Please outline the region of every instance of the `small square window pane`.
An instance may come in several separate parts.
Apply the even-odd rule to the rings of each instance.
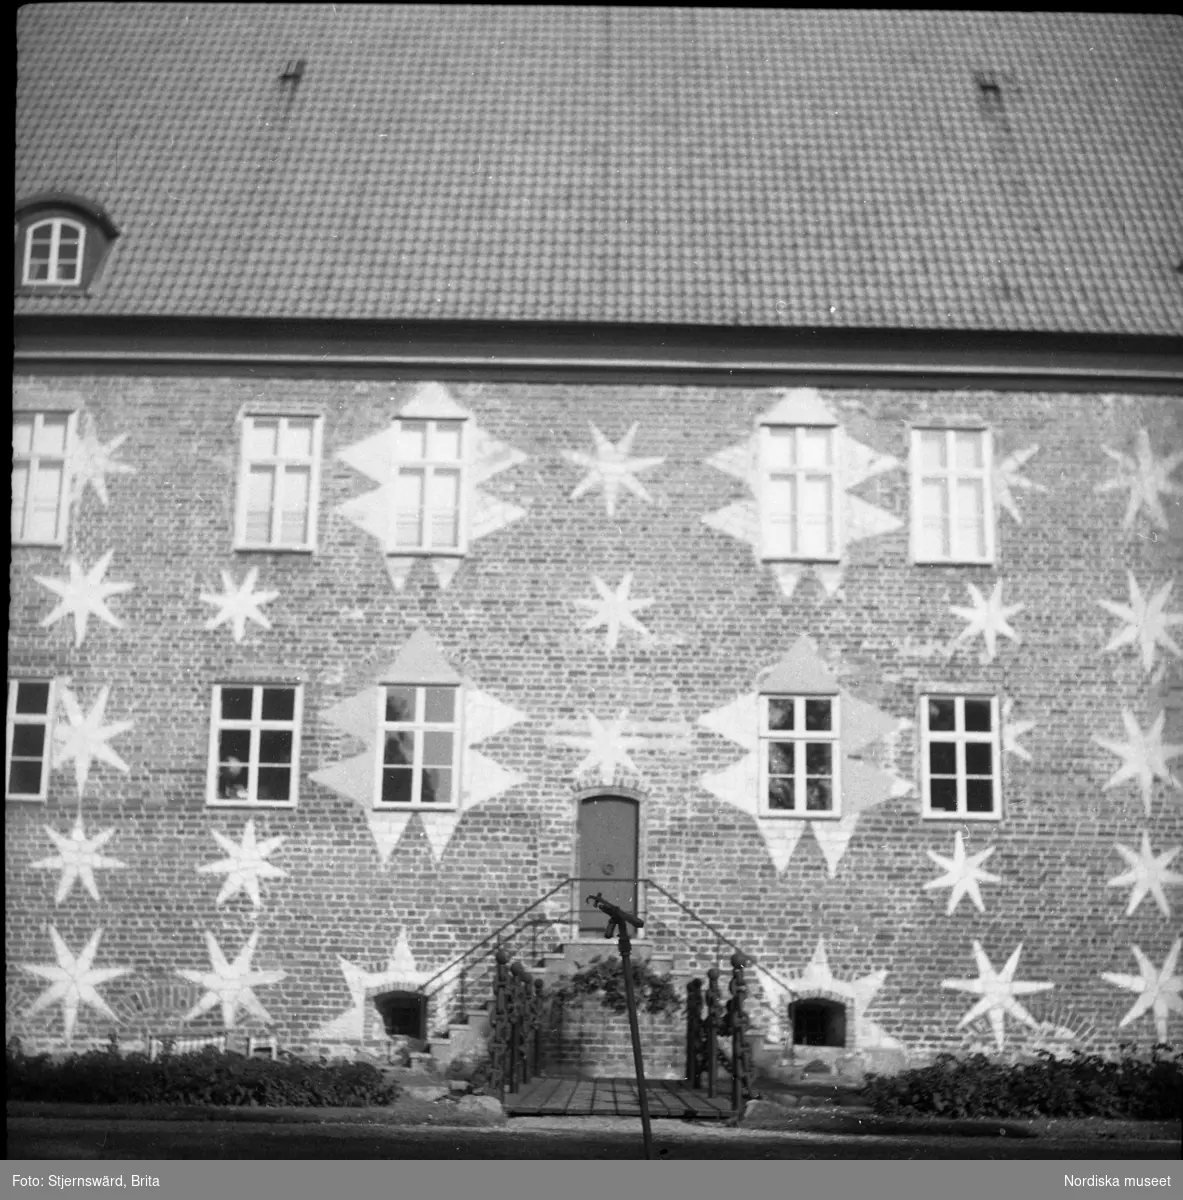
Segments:
[[[314,423],[313,419],[297,419],[289,418],[283,424],[280,431],[279,454],[287,458],[308,458],[312,457]]]
[[[969,776],[992,776],[993,764],[993,746],[989,743],[967,742],[965,746],[966,771]]]
[[[951,776],[956,774],[956,744],[951,742],[931,742],[929,746],[929,769],[931,775],[947,775]]]
[[[22,714],[36,714],[43,715],[48,713],[50,686],[48,682],[29,681],[17,683],[16,712]]]
[[[293,733],[289,730],[262,730],[260,736],[259,762],[267,764],[287,764],[292,761]]]
[[[414,734],[410,732],[389,732],[385,733],[385,741],[384,764],[388,766],[397,765],[412,766],[414,759]]]
[[[790,697],[768,697],[767,701],[768,709],[768,729],[775,731],[789,731],[794,729],[794,699]]]
[[[424,718],[426,722],[435,723],[450,723],[454,720],[456,695],[456,689],[449,687],[426,687],[425,692],[425,709]]]
[[[957,806],[957,789],[956,780],[942,778],[930,780],[930,806],[933,811],[948,812],[956,812]]]
[[[768,809],[785,810],[793,810],[795,806],[794,794],[795,790],[793,777],[775,777],[768,780]]]
[[[965,730],[972,732],[987,732],[991,730],[991,718],[992,702],[987,699],[967,699],[964,704],[965,712]]]
[[[388,686],[386,690],[386,699],[385,720],[389,723],[405,723],[412,722],[415,718],[415,688],[402,686]]]
[[[451,766],[453,759],[453,736],[450,732],[424,732],[423,739],[423,762],[425,766],[438,767]]]
[[[253,418],[248,422],[247,433],[247,457],[275,457],[278,446],[279,419],[269,419]]]
[[[36,434],[34,449],[37,454],[49,456],[64,456],[66,448],[66,440],[68,425],[68,414],[61,413],[44,415]]]
[[[289,721],[294,719],[296,692],[294,688],[263,688],[261,719],[267,721]]]
[[[11,762],[6,793],[14,796],[38,796],[41,790],[42,762],[15,760]]]
[[[258,801],[288,801],[291,797],[291,772],[290,767],[260,767],[258,774]]]
[[[38,260],[43,257],[48,257],[48,247],[43,252],[36,245],[32,251],[28,272],[28,279],[34,282],[47,281],[49,277],[49,264]]]
[[[410,768],[388,767],[383,770],[381,799],[383,803],[394,804],[410,803],[412,798],[412,786],[413,774]]]
[[[423,770],[420,799],[422,803],[450,804],[452,800],[453,771],[449,768],[432,768]]]
[[[246,800],[250,798],[249,789],[249,776],[247,766],[236,763],[228,766],[221,766],[218,771],[217,788],[217,799]]]
[[[832,430],[823,428],[807,428],[801,428],[800,445],[800,465],[806,467],[822,467],[831,465],[832,447]]]
[[[795,744],[791,742],[786,743],[768,742],[768,771],[771,776],[792,776],[794,772],[795,754]]]
[[[13,453],[27,455],[31,453],[34,421],[32,415],[14,417],[13,424]]]
[[[433,470],[428,489],[428,505],[434,510],[458,510],[460,497],[460,476],[458,471],[453,469]]]
[[[832,772],[832,743],[807,743],[805,748],[806,772],[807,776],[830,776]]]
[[[12,726],[12,733],[11,752],[13,756],[24,758],[41,758],[43,754],[46,731],[46,725],[39,723],[17,723]]]
[[[832,782],[829,778],[812,778],[806,780],[806,811],[833,811]]]
[[[426,457],[427,424],[423,421],[411,421],[403,420],[398,423],[397,446],[397,455],[400,461],[423,461]]]
[[[920,464],[922,469],[942,469],[947,466],[946,451],[946,438],[944,430],[923,430],[919,432]]]
[[[931,699],[927,701],[928,729],[932,731],[953,731],[955,727],[955,699]]]
[[[249,687],[244,688],[223,686],[221,690],[221,715],[223,720],[248,720],[252,717],[254,689]]]
[[[461,456],[462,423],[458,421],[437,421],[435,427],[431,450],[432,459],[459,460]]]
[[[805,703],[805,727],[807,731],[826,731],[831,730],[832,702],[829,698],[806,698]]]
[[[237,762],[242,764],[244,770],[250,759],[251,733],[250,729],[222,729],[219,734],[219,762],[224,764]]]
[[[993,786],[992,780],[971,778],[966,781],[966,811],[972,813],[989,813],[994,811]]]
[[[976,432],[957,432],[954,436],[956,466],[960,469],[981,469],[984,464],[984,433]]]
[[[780,469],[792,467],[795,463],[795,430],[790,427],[768,427],[765,451],[766,455],[766,467],[770,469]]]

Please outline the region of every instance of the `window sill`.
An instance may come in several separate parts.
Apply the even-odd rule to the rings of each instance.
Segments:
[[[299,546],[293,545],[278,545],[240,544],[236,543],[233,547],[234,553],[268,553],[314,555],[318,548],[314,545]]]
[[[840,565],[842,558],[841,553],[831,556],[796,556],[774,555],[761,555],[761,561],[767,564],[776,564],[781,563],[806,565],[813,564]]]
[[[440,550],[411,548],[399,549],[387,549],[385,553],[386,557],[412,557],[435,558],[449,558],[462,559],[467,557],[467,550]]]
[[[65,548],[65,538],[64,540],[54,541],[13,540],[10,544],[14,548],[47,549],[56,549],[60,550]]]
[[[763,809],[758,812],[761,819],[788,820],[840,820],[843,814],[839,812],[802,812],[783,810]]]
[[[944,812],[922,812],[922,819],[929,821],[938,821],[961,822],[967,821],[984,822],[1000,822],[1002,818],[1002,813],[966,813]]]
[[[295,800],[281,801],[237,799],[231,800],[206,800],[206,807],[211,808],[244,809],[294,809],[298,806]]]
[[[22,803],[47,804],[47,796],[6,795],[5,799],[6,803]]]
[[[985,558],[930,559],[912,558],[912,565],[923,566],[960,566],[993,567],[997,564],[995,557]]]
[[[375,803],[372,811],[379,812],[457,812],[460,808],[459,803],[441,804],[407,803]]]

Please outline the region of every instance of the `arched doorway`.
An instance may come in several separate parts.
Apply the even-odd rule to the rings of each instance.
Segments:
[[[581,934],[602,936],[606,923],[604,915],[585,901],[587,896],[598,892],[606,899],[627,911],[636,912],[637,892],[639,828],[639,803],[637,799],[617,792],[605,792],[581,797],[578,802],[577,825],[580,920],[578,929]]]

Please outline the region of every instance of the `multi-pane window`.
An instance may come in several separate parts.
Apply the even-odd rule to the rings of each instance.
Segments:
[[[839,494],[836,465],[836,428],[816,426],[764,426],[761,430],[761,528],[763,557],[770,559],[835,559],[839,556],[837,510]]]
[[[61,545],[64,541],[68,494],[67,458],[72,415],[66,412],[14,413],[11,523],[13,543]]]
[[[240,548],[314,549],[316,539],[316,503],[319,486],[319,468],[321,429],[319,417],[251,416],[244,420],[242,461],[239,494],[237,543]]]
[[[916,562],[993,562],[994,536],[990,482],[991,464],[991,441],[986,430],[914,429],[912,435],[912,522],[913,556]]]
[[[70,285],[81,283],[85,232],[85,226],[62,218],[52,218],[33,224],[26,233],[23,275],[23,283],[27,285],[49,284]]]
[[[10,680],[8,687],[6,730],[6,799],[43,800],[47,794],[53,689],[49,680]]]
[[[924,696],[921,701],[921,745],[924,816],[966,819],[996,819],[1001,816],[1000,775],[1000,745],[997,699],[991,696],[948,696]]]
[[[208,803],[215,805],[295,806],[297,798],[301,705],[300,687],[289,685],[254,685],[224,684],[213,687]]]
[[[838,700],[836,696],[782,695],[763,695],[761,699],[761,766],[760,779],[762,812],[766,815],[819,817],[838,816],[840,808],[838,722]]]
[[[464,422],[459,420],[428,419],[420,420],[400,419],[396,424],[396,476],[394,482],[393,544],[388,548],[393,552],[462,553],[464,549],[463,504]]]
[[[380,689],[381,719],[380,759],[376,803],[378,807],[416,805],[454,808],[458,794],[459,730],[459,690],[453,686],[427,685],[388,685]]]

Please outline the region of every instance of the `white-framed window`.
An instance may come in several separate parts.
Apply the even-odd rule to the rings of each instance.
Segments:
[[[64,545],[69,492],[68,455],[74,417],[70,412],[20,412],[13,415],[13,445],[11,535],[13,544]]]
[[[989,431],[982,429],[913,428],[912,432],[911,459],[912,489],[912,559],[919,563],[965,562],[990,564],[994,559],[994,525],[991,489],[992,447]]]
[[[767,559],[837,560],[840,554],[838,508],[840,500],[836,459],[837,427],[824,426],[762,425],[760,432],[761,460],[760,495],[762,556]]]
[[[463,419],[398,419],[396,423],[396,459],[390,553],[463,554],[466,548],[465,473],[466,438]]]
[[[837,695],[762,695],[760,739],[760,815],[817,818],[840,816],[839,704]]]
[[[923,811],[925,817],[965,820],[997,820],[1001,818],[1000,734],[997,696],[988,695],[931,694],[920,697],[920,738]]]
[[[45,800],[47,795],[54,693],[52,681],[47,679],[9,680],[6,723],[6,800]]]
[[[213,686],[207,803],[212,806],[295,807],[298,797],[302,687],[294,684],[264,684],[224,683]]]
[[[235,546],[240,549],[315,550],[322,428],[321,417],[309,416],[255,415],[244,417]]]
[[[81,283],[86,229],[81,223],[60,217],[53,217],[31,224],[26,231],[22,280],[25,285],[76,285]]]
[[[460,688],[450,685],[388,684],[379,689],[380,721],[375,808],[430,807],[440,809],[457,807],[459,791],[460,719]]]

